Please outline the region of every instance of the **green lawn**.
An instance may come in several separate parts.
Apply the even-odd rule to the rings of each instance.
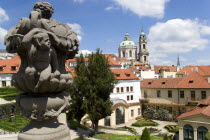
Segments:
[[[158,126],[159,124],[155,122],[150,119],[140,119],[142,120],[137,120],[136,122],[131,125],[137,127],[150,126]]]
[[[23,117],[19,115],[18,116],[5,119],[4,118],[0,119],[0,129],[4,130],[5,129],[7,131],[14,132],[18,132],[23,128],[29,123],[29,120],[24,117]]]
[[[106,133],[102,133],[100,134],[96,134],[92,137],[104,140],[140,140],[140,135],[131,135],[133,136],[127,135],[122,135],[116,134]],[[152,136],[151,139],[152,140],[162,140],[164,139]]]

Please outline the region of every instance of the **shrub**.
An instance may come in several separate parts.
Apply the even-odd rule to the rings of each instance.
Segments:
[[[207,132],[205,136],[206,140],[210,140],[210,132]]]
[[[142,116],[138,116],[134,119],[137,120],[142,119]]]
[[[126,126],[122,127],[118,127],[120,128],[127,129],[131,132],[135,134],[137,134],[137,133],[136,129],[129,127]]]
[[[163,140],[170,140],[167,135],[168,134],[165,135]]]
[[[178,131],[179,131],[179,129],[178,125],[166,125],[164,128],[168,130],[168,132],[175,133]]]
[[[141,136],[141,140],[151,140],[149,132],[147,128],[146,127],[143,131],[143,132]]]
[[[132,126],[140,127],[147,126],[158,126],[159,124],[158,123],[153,121],[149,119],[142,119],[140,120],[139,120],[132,124]]]

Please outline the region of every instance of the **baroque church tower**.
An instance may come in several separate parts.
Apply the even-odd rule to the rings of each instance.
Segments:
[[[132,41],[130,39],[130,35],[127,33],[126,32],[124,39],[123,43],[122,41],[118,49],[118,54],[120,55],[117,55],[121,58],[123,58],[129,60],[136,60],[137,58],[137,48],[136,44]]]
[[[143,29],[142,28],[141,33],[139,39],[139,53],[138,58],[139,56],[139,62],[142,63],[148,63],[149,65],[149,54],[147,46],[147,39]]]

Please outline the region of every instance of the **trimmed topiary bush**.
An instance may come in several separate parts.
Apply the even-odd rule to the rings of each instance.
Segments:
[[[205,136],[206,140],[210,140],[210,132],[207,132]]]
[[[141,136],[141,140],[151,140],[149,132],[147,128],[146,127],[143,131],[143,132]]]
[[[166,135],[168,134],[165,135],[163,140],[170,140],[168,136]]]
[[[179,129],[178,125],[166,125],[164,128],[168,130],[168,132],[175,133],[179,131]]]
[[[132,126],[140,127],[147,126],[158,126],[159,124],[158,123],[153,121],[149,119],[142,119],[140,120],[139,120],[132,124]]]

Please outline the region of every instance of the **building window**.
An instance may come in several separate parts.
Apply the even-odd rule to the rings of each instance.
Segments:
[[[145,44],[143,44],[143,49],[146,49]]]
[[[144,90],[144,98],[147,98],[147,90]]]
[[[205,136],[208,131],[208,129],[207,128],[203,126],[199,126],[197,130],[197,136],[198,138],[196,139],[201,140],[206,140]]]
[[[16,71],[16,66],[11,66],[11,71]]]
[[[168,92],[168,98],[172,98],[172,91],[170,89]]]
[[[135,116],[134,115],[134,110],[131,110],[131,117]]]
[[[180,91],[180,98],[184,98],[184,91]]]
[[[129,52],[130,57],[132,57],[132,51]]]
[[[161,93],[160,90],[157,90],[157,97],[161,97]]]
[[[120,74],[115,74],[116,77],[120,77]]]
[[[146,56],[144,56],[144,61],[147,61]]]
[[[6,81],[2,81],[2,87],[6,87]]]
[[[184,135],[184,140],[194,140],[194,134],[193,127],[192,126],[187,124],[188,125],[185,125],[183,129],[184,133],[183,131]]]
[[[127,101],[131,100],[130,99],[128,95],[127,97]]]
[[[141,115],[141,110],[142,109],[138,108],[138,115]]]
[[[3,67],[0,67],[0,71],[3,71]]]
[[[133,95],[131,95],[131,100],[133,100]]]
[[[129,87],[126,87],[127,92],[129,92]]]
[[[133,92],[133,87],[131,85],[130,90],[130,92]]]
[[[191,101],[195,101],[195,91],[191,91]]]
[[[122,86],[121,88],[121,92],[124,92],[124,88]]]
[[[172,107],[169,107],[168,109],[169,113],[172,113]]]
[[[123,57],[125,57],[125,52],[123,50]]]
[[[206,98],[206,91],[201,91],[201,98],[204,99]]]
[[[121,92],[120,91],[119,87],[117,87],[117,93]]]

